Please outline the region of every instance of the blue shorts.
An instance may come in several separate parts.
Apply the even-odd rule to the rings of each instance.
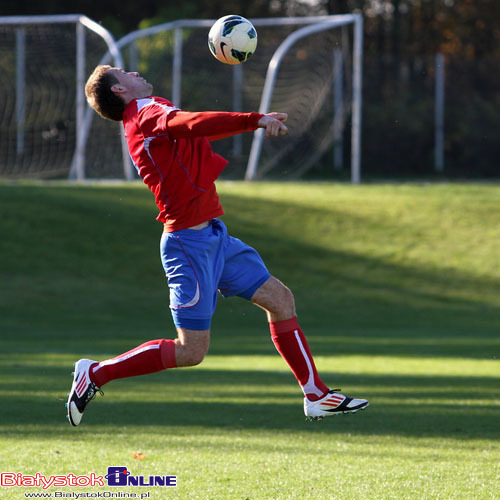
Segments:
[[[162,234],[160,252],[170,291],[170,306],[174,322],[177,327],[195,330],[210,330],[211,319],[215,310],[218,292],[224,297],[237,296],[250,300],[257,289],[269,278],[270,274],[258,252],[238,239],[228,235],[226,226],[218,219],[213,219],[207,227],[200,230],[188,229]]]

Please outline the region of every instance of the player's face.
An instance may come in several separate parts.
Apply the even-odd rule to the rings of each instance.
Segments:
[[[151,95],[153,87],[153,85],[148,82],[137,72],[126,72],[119,68],[112,68],[111,70],[116,77],[119,81],[121,86],[126,89],[130,96],[137,98],[146,97]]]

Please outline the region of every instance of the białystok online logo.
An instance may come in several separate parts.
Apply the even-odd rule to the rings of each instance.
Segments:
[[[177,486],[177,476],[173,475],[163,475],[137,476],[132,475],[125,466],[110,466],[106,475],[104,476],[93,473],[78,476],[74,474],[46,476],[37,472],[35,475],[27,475],[20,473],[4,472],[0,474],[0,487],[40,487],[45,490],[51,487],[61,487],[65,486],[78,487],[105,487],[106,485],[112,487],[120,486],[153,487],[173,487]]]
[[[177,476],[160,476],[156,475],[152,476],[151,475],[146,478],[143,476],[133,476],[125,466],[113,466],[108,468],[108,472],[105,478],[107,481],[108,486],[156,486],[171,487],[177,485]]]

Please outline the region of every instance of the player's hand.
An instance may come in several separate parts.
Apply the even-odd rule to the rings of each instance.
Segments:
[[[288,116],[286,113],[272,112],[264,115],[258,122],[258,126],[265,129],[265,137],[282,135],[287,133],[288,129],[284,123]]]

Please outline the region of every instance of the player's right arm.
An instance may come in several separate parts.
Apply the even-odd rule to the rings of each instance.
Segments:
[[[241,133],[253,131],[260,127],[265,129],[267,136],[274,136],[288,132],[284,122],[287,118],[287,113],[269,113],[264,115],[256,112],[248,113],[210,111],[202,112],[187,112],[175,107],[171,102],[161,98],[147,98],[137,102],[137,112],[141,129],[146,136],[161,134],[167,134],[173,139],[179,139],[197,137],[204,137],[210,140],[215,140]]]
[[[259,113],[214,112],[209,111],[205,112],[188,112],[179,110],[170,114],[167,118],[166,123],[166,129],[172,138],[205,137],[210,140],[215,140],[241,133],[255,130],[258,126],[258,122],[264,116]]]
[[[263,115],[259,121],[258,126],[265,129],[265,137],[282,135],[287,133],[288,129],[284,123],[288,116],[286,113],[273,112]]]
[[[211,112],[197,112],[199,113],[187,112],[178,110],[171,114],[167,120],[168,133],[174,138],[197,137],[205,137],[212,141],[240,133],[252,131],[258,128],[265,128],[265,137],[285,134],[288,130],[284,123],[288,116],[286,113],[278,113],[274,112],[263,115],[259,113]]]

